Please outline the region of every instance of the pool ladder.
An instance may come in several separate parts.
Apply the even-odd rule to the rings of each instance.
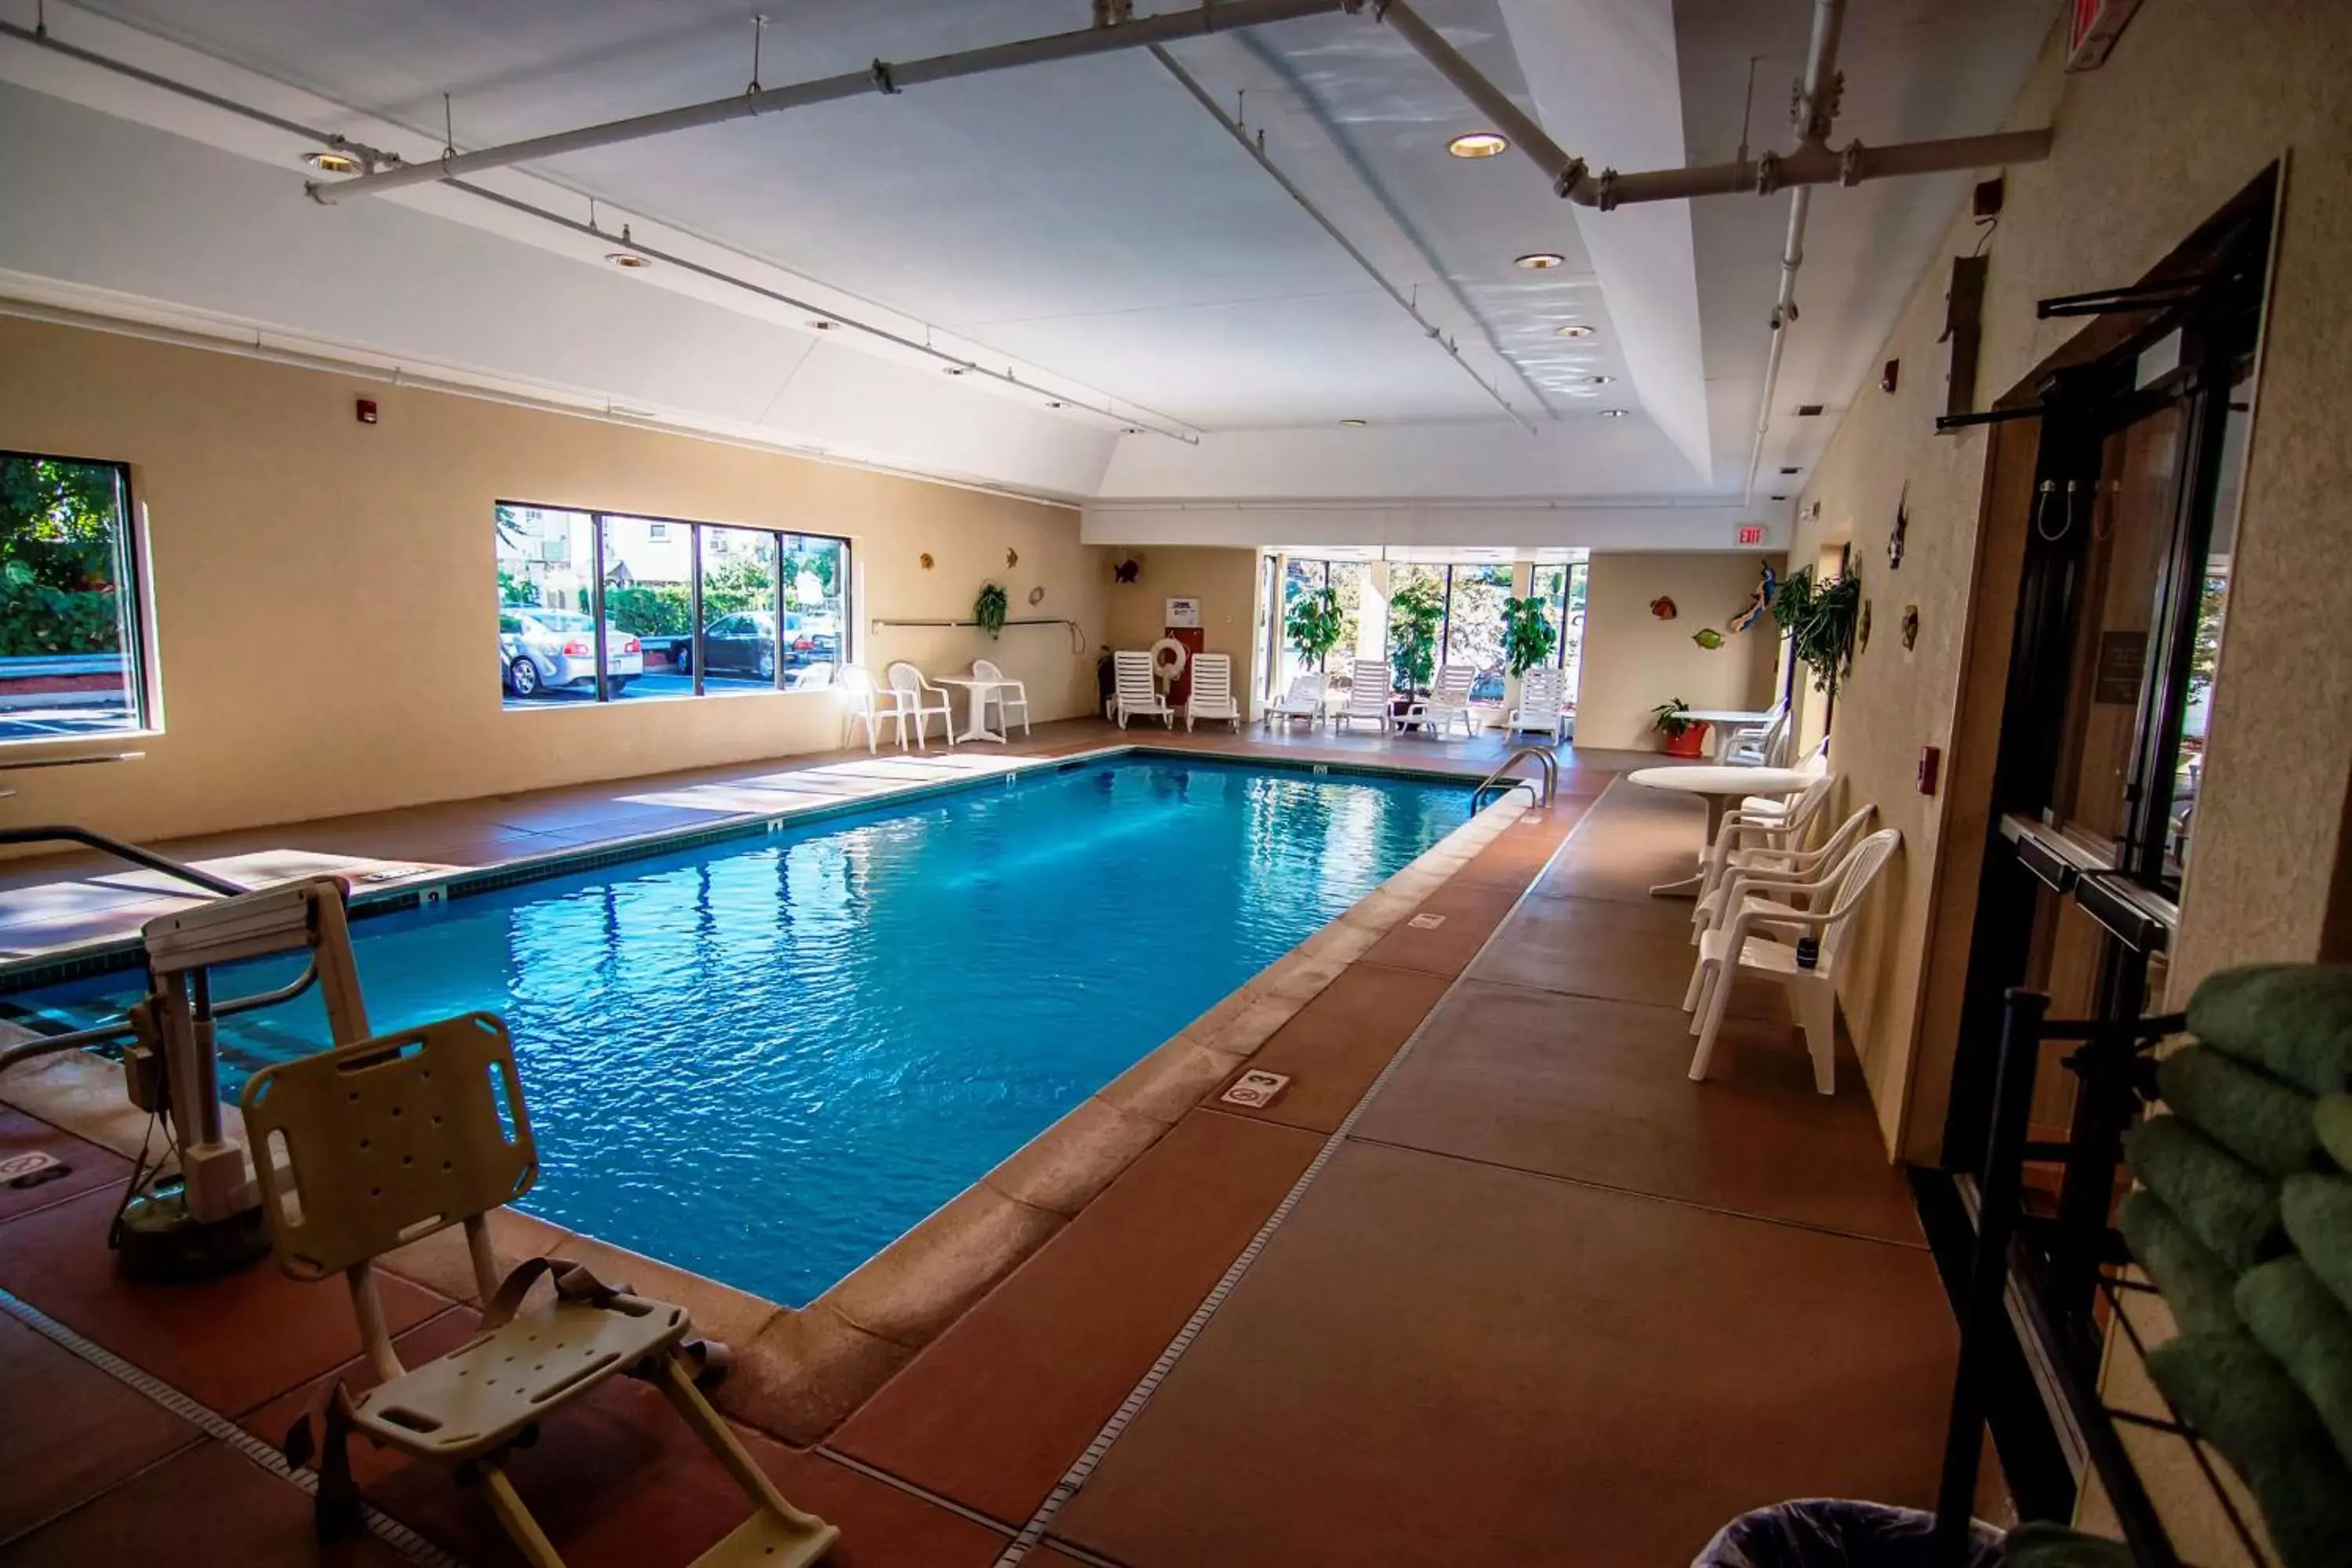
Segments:
[[[1518,786],[1528,788],[1538,805],[1547,806],[1553,803],[1557,791],[1559,774],[1557,758],[1549,749],[1535,745],[1522,745],[1512,752],[1474,791],[1474,811],[1482,803],[1489,790],[1498,788],[1503,795]],[[1541,785],[1538,791],[1535,781],[1523,777],[1505,777],[1517,763],[1528,757],[1536,758],[1541,766]]]

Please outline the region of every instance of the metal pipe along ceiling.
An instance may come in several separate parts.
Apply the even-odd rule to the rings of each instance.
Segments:
[[[1193,9],[902,63],[874,61],[869,68],[772,89],[756,89],[712,101],[643,115],[377,172],[338,182],[313,182],[310,193],[320,203],[332,204],[356,195],[368,195],[704,126],[872,93],[895,94],[908,87],[1031,65],[1169,43],[1208,34],[1355,8],[1362,0],[1218,0]]]
[[[1240,122],[1227,115],[1195,78],[1162,47],[1154,44],[1150,52],[1303,211],[1321,227],[1378,287],[1493,400],[1519,426],[1532,434],[1536,428],[1499,391],[1461,357],[1459,346],[1420,311],[1413,300],[1381,272],[1377,266],[1280,170]]]

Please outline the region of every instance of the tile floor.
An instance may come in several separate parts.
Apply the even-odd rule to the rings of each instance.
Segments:
[[[1508,830],[1422,908],[1443,923],[1391,931],[1274,1035],[1253,1063],[1294,1078],[1272,1106],[1250,1111],[1207,1100],[814,1450],[746,1436],[790,1495],[843,1526],[842,1568],[994,1563],[1384,1072],[1396,1065],[1223,1303],[1025,1561],[1169,1568],[1377,1563],[1667,1564],[1685,1561],[1732,1513],[1790,1496],[1835,1493],[1924,1503],[1934,1479],[1955,1340],[1935,1273],[1849,1058],[1835,1098],[1811,1094],[1802,1047],[1770,993],[1742,996],[1714,1082],[1687,1082],[1683,911],[1643,890],[1686,867],[1699,835],[1696,804],[1649,797],[1584,758],[1555,806]],[[100,1371],[0,1315],[0,1564],[174,1559],[248,1564],[399,1561],[371,1540],[318,1549],[300,1493]],[[0,1194],[0,1287],[271,1439],[356,1347],[341,1290],[291,1284],[269,1269],[169,1290],[122,1283],[102,1244],[122,1162],[26,1118],[0,1114],[0,1152],[41,1147],[75,1167],[50,1186]],[[740,1516],[740,1499],[644,1389],[614,1384],[516,1461],[516,1479],[572,1563],[682,1564]],[[568,797],[286,830],[264,846],[366,857],[434,826],[495,857],[504,834],[583,831],[599,821],[586,791]],[[513,1562],[478,1500],[436,1470],[376,1457],[362,1476],[377,1504],[467,1563]],[[1479,772],[1499,747],[1316,737],[1271,741],[1289,755],[1395,759]],[[426,1352],[465,1332],[469,1309],[404,1281],[391,1295],[407,1348]],[[662,782],[659,793],[764,788],[805,768]],[[1104,726],[1052,726],[1037,751],[1099,744]]]

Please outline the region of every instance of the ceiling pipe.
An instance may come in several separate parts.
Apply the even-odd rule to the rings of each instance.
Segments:
[[[2039,161],[2048,156],[2053,134],[2046,129],[1869,147],[1857,141],[1842,149],[1804,142],[1788,154],[1767,153],[1722,164],[1632,173],[1591,172],[1585,160],[1565,151],[1522,109],[1450,45],[1406,0],[1374,0],[1374,16],[1394,29],[1476,108],[1488,124],[1544,171],[1558,196],[1603,212],[1623,205],[1741,193],[1767,195],[1803,185],[1835,184],[1850,186],[1872,180]]]
[[[1770,425],[1790,323],[1798,317],[1795,289],[1810,210],[1811,186],[1800,184],[1791,193],[1788,224],[1780,262],[1779,291],[1769,321],[1769,343],[1758,416],[1743,485],[1743,504],[1753,503],[1756,481]],[[1836,63],[1846,0],[1815,0],[1812,29],[1803,77],[1791,111],[1798,133],[1798,153],[1825,148],[1842,95],[1842,79]],[[1746,162],[1744,143],[1738,162]]]
[[[870,93],[893,95],[913,86],[985,74],[1008,68],[1166,44],[1204,35],[1357,8],[1363,0],[1215,0],[1192,9],[901,63],[875,60],[868,68],[772,89],[754,88],[726,98],[462,153],[450,152],[429,163],[405,163],[341,181],[310,183],[310,194],[322,205],[526,163]]]
[[[1414,301],[1400,289],[1272,160],[1239,121],[1228,116],[1196,79],[1161,46],[1152,45],[1150,52],[1299,208],[1314,220],[1387,296],[1415,322],[1428,339],[1442,348],[1465,373],[1522,428],[1534,435],[1536,426],[1512,405],[1505,395],[1461,357],[1460,346],[1419,310]]]

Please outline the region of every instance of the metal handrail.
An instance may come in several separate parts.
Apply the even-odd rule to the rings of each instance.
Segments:
[[[1528,787],[1536,795],[1538,805],[1549,805],[1555,798],[1558,784],[1558,764],[1556,756],[1548,749],[1536,745],[1522,745],[1511,752],[1474,791],[1474,807],[1489,789],[1503,782],[1506,795],[1511,788]],[[1505,783],[1505,776],[1522,758],[1535,757],[1542,767],[1542,787],[1538,792],[1532,780],[1515,777]]]
[[[19,1063],[70,1049],[126,1041],[136,1037],[128,1016],[110,1023],[27,1041],[0,1052],[0,1074]],[[317,963],[314,958],[296,979],[285,986],[218,1004],[211,1015],[216,1020],[294,1000],[310,988],[319,979]]]
[[[73,825],[49,825],[0,830],[0,846],[59,841],[77,843],[142,867],[174,878],[222,896],[233,896],[248,892],[250,889],[127,842]]]

